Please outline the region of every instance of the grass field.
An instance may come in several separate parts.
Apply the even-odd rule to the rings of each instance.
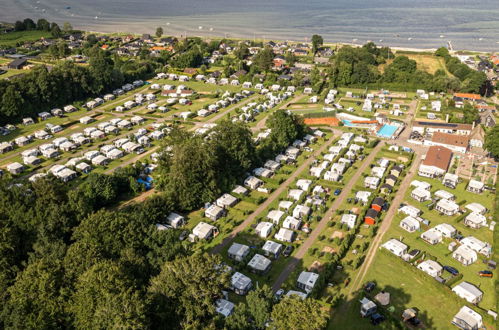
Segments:
[[[52,37],[50,32],[43,31],[39,31],[21,31],[11,32],[4,34],[0,34],[0,47],[14,47],[20,43],[29,42],[38,40],[43,37],[44,38],[48,38]]]
[[[403,54],[413,60],[417,61],[417,68],[427,72],[433,74],[440,69],[445,71],[449,76],[449,72],[446,70],[445,65],[443,58],[438,57],[433,55],[411,54]]]

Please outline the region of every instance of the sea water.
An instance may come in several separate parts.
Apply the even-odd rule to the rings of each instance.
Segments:
[[[27,17],[38,18],[43,17],[62,23],[69,20],[75,27],[106,32],[129,32],[154,33],[157,26],[162,26],[166,34],[187,35],[241,37],[252,39],[275,39],[299,41],[310,41],[311,34],[320,34],[329,42],[348,42],[361,44],[371,40],[378,44],[411,48],[435,48],[446,45],[449,40],[455,49],[467,49],[487,51],[499,51],[499,0],[290,0],[85,0],[0,0],[0,21],[13,21]]]

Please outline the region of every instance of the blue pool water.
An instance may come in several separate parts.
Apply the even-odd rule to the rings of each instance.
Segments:
[[[398,128],[398,126],[390,125],[386,124],[381,127],[381,128],[377,133],[378,136],[381,137],[387,138],[391,138]]]
[[[348,127],[355,127],[355,125],[350,122],[352,121],[344,119],[343,121],[342,119],[343,124]]]

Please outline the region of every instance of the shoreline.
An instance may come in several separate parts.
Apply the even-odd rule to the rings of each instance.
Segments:
[[[433,53],[439,48],[421,48],[415,47],[393,46],[386,44],[382,45],[373,41],[378,47],[388,47],[393,51],[422,53],[426,53],[430,52]],[[250,40],[266,42],[270,41],[279,42],[303,43],[304,41],[293,40],[289,39],[284,40],[284,39],[278,37],[274,38],[270,37],[265,39],[259,38],[254,39],[249,37],[232,37],[228,36],[227,39],[244,41],[242,40]],[[139,33],[120,31],[112,32],[108,32],[93,30],[80,30],[85,33],[106,35],[109,34],[130,34],[136,36],[142,35]],[[488,54],[499,53],[499,48],[497,52],[491,51],[484,51],[468,49],[455,49],[449,53],[465,53]],[[361,47],[365,44],[338,41],[336,42],[325,41],[323,45],[328,46],[333,46],[337,45],[357,47]],[[200,37],[200,38],[217,40],[226,38],[221,36],[207,35],[201,34],[199,35],[190,35],[187,37]],[[181,34],[165,34],[162,36],[171,36],[179,39],[186,37]],[[305,42],[310,44],[310,41]],[[152,35],[154,33],[148,33]]]

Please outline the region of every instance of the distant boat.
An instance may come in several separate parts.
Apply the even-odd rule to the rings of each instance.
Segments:
[[[72,7],[68,6],[64,8],[67,10],[72,9],[70,8]]]
[[[354,42],[358,41],[358,39],[353,39],[353,43]]]
[[[477,40],[481,41],[483,40],[483,39],[482,37]]]
[[[445,36],[444,35],[440,35],[440,38],[444,38]]]
[[[409,37],[408,40],[410,41],[414,38],[411,37]]]
[[[95,16],[94,19],[97,20],[98,18],[98,16]]]

